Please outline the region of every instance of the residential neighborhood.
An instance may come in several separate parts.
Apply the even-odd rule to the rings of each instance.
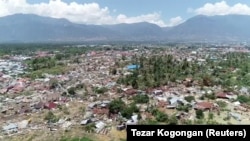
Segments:
[[[99,46],[94,50],[87,50],[82,53],[79,52],[68,58],[62,58],[58,56],[63,52],[57,51],[51,53],[38,51],[29,56],[16,55],[2,56],[0,63],[0,68],[1,72],[0,79],[1,83],[0,88],[0,125],[2,128],[0,136],[1,139],[20,139],[41,140],[47,136],[58,138],[60,134],[74,133],[90,135],[96,135],[97,140],[101,138],[104,140],[114,139],[115,140],[126,139],[126,126],[140,124],[250,124],[249,112],[250,106],[249,88],[242,79],[242,85],[235,85],[234,80],[240,79],[237,72],[241,70],[241,66],[233,68],[229,66],[230,75],[236,74],[228,80],[218,80],[219,76],[212,81],[205,76],[201,79],[189,69],[189,75],[184,74],[186,71],[185,62],[188,68],[194,66],[198,67],[203,65],[208,66],[206,63],[219,63],[223,66],[226,62],[225,55],[228,54],[238,53],[249,54],[248,48],[242,47],[228,47],[219,48],[209,47],[205,48],[199,47],[190,47],[186,45],[174,47],[154,47],[137,46],[125,49],[122,48],[109,46]],[[175,60],[174,63],[181,63],[181,71],[163,70],[171,66],[158,66],[158,70],[152,69],[159,73],[154,73],[146,69],[151,67],[149,63],[153,64],[157,67],[154,63],[155,56],[163,56],[169,59]],[[228,77],[220,67],[215,65],[208,69],[201,67],[197,72],[203,74],[223,73],[221,77]],[[161,71],[165,72],[168,77],[163,79],[156,77]],[[86,48],[77,46],[78,51]],[[142,57],[150,62],[143,62]],[[174,74],[179,71],[179,76]],[[65,70],[59,72],[62,67]],[[34,136],[38,136],[42,136],[35,139]],[[39,70],[43,70],[41,74]]]

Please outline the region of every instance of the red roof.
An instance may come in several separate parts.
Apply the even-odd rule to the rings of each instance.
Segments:
[[[107,108],[94,108],[93,111],[94,114],[102,115],[106,114],[106,116],[109,112],[109,109]]]
[[[216,96],[218,98],[227,98],[227,94],[222,92],[221,93],[217,93]]]
[[[162,107],[162,108],[166,106],[168,104],[164,101],[159,101],[158,103],[158,107]]]
[[[45,103],[45,108],[49,109],[53,109],[57,107],[57,106],[54,102],[50,102],[46,104]]]
[[[124,92],[128,95],[132,95],[137,93],[137,90],[135,89],[129,89]]]
[[[214,107],[214,104],[209,102],[199,102],[198,104],[197,102],[195,108],[198,109],[205,110],[206,109],[210,109]]]

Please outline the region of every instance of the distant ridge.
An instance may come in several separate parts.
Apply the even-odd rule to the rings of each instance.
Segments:
[[[0,17],[0,42],[65,42],[94,41],[250,41],[250,16],[244,15],[211,16],[198,15],[189,19],[185,22],[177,26],[162,28],[154,24],[145,22],[129,24],[103,25],[92,25],[76,24],[64,19],[59,19],[29,14],[15,14],[10,16]]]
[[[207,16],[199,15],[189,19],[185,22],[177,26],[172,28],[168,31],[167,30],[167,35],[169,40],[175,40],[179,39],[183,40],[200,41],[248,41],[250,40],[250,27],[249,29],[250,21],[250,16],[242,15],[237,15],[215,16]]]

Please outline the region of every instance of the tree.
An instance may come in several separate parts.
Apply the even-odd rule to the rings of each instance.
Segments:
[[[168,115],[160,111],[157,111],[156,116],[155,117],[158,122],[167,122],[168,118]]]
[[[63,54],[56,54],[55,57],[55,59],[60,60],[62,60],[64,56]]]
[[[133,99],[135,103],[148,103],[149,102],[149,98],[148,95],[139,94],[139,95],[134,96]]]
[[[237,100],[241,103],[246,103],[250,102],[250,97],[248,96],[243,95],[239,95],[237,98]]]
[[[216,102],[221,109],[222,107],[222,109],[227,107],[227,103],[223,101],[218,101]]]
[[[75,95],[76,94],[75,91],[75,87],[71,87],[68,89],[68,93],[71,95]]]
[[[205,97],[209,99],[214,100],[216,99],[216,95],[213,93],[211,94],[205,94]]]
[[[193,102],[191,101],[195,100],[194,96],[186,96],[184,99],[189,102]]]
[[[117,113],[120,111],[122,111],[125,107],[125,103],[120,99],[116,99],[112,101],[111,102],[109,105],[109,112],[112,113],[116,114]]]
[[[49,81],[49,85],[50,89],[53,89],[57,87],[58,85],[58,81],[55,79],[53,79]]]
[[[91,123],[85,126],[85,130],[89,132],[93,132],[95,128],[95,123]]]
[[[204,118],[204,114],[202,110],[196,110],[196,118],[199,119],[203,119]]]
[[[112,76],[113,75],[116,75],[117,73],[117,69],[115,68],[114,67],[111,71]]]
[[[80,89],[84,88],[84,84],[82,83],[76,85],[76,89]]]
[[[133,79],[131,83],[132,87],[135,89],[139,88],[138,87],[138,83],[136,79]]]
[[[188,105],[178,105],[178,107],[176,108],[178,111],[182,111],[187,112],[190,110],[190,106]]]
[[[100,87],[102,88],[95,87],[94,90],[97,94],[103,94],[109,90],[105,87]]]
[[[215,115],[211,112],[210,111],[208,117],[209,115],[208,119],[209,117],[209,120],[213,120],[214,116]]]
[[[125,61],[126,60],[126,56],[124,55],[122,55],[122,60]]]
[[[46,115],[44,119],[48,121],[48,123],[52,122],[53,123],[57,122],[59,120],[50,110]]]
[[[131,116],[134,114],[132,113],[138,113],[139,111],[139,110],[136,106],[136,105],[132,103],[129,107],[124,107],[126,108],[122,109],[121,114],[122,116],[128,119],[132,117]]]
[[[177,125],[178,123],[177,117],[173,115],[169,118],[168,124],[171,125]]]
[[[181,122],[183,123],[181,124],[186,125],[192,125],[192,120],[187,119]]]

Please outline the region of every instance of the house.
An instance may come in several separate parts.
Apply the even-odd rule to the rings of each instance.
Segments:
[[[4,94],[9,90],[5,88],[4,88],[2,89],[0,89],[0,94]]]
[[[137,90],[132,88],[131,89],[127,89],[125,92],[126,95],[132,95],[137,94]]]
[[[72,122],[68,121],[67,121],[63,123],[61,127],[65,129],[70,127],[72,124]]]
[[[84,119],[88,119],[92,117],[93,117],[93,112],[89,111],[87,111],[83,117]]]
[[[44,96],[45,100],[49,102],[53,102],[54,100],[54,102],[59,100],[60,98],[60,94],[56,93],[57,94],[48,94]]]
[[[134,115],[130,117],[132,118],[126,122],[126,125],[136,125],[138,122],[138,115]]]
[[[216,96],[217,98],[226,99],[237,99],[237,95],[232,94],[223,92],[219,92],[221,93],[217,93]]]
[[[195,110],[212,110],[214,107],[215,109],[215,107],[214,103],[206,102],[199,102],[195,104],[194,107]]]
[[[92,108],[96,107],[96,103],[94,101],[92,104],[91,102],[88,106],[89,109],[94,109]]]
[[[180,98],[178,97],[173,97],[168,100],[168,101],[170,105],[176,105],[176,107]]]
[[[109,109],[107,108],[94,108],[93,110],[93,114],[102,115],[108,115],[109,111]]]
[[[187,103],[185,100],[180,97],[175,96],[168,99],[169,106],[168,104],[167,107],[168,108],[176,108],[179,104],[183,105]]]
[[[244,87],[243,87],[238,91],[242,94],[244,94],[249,95],[249,91],[248,88]]]
[[[42,102],[40,102],[34,105],[34,107],[35,109],[40,110],[38,109],[43,109],[44,107],[44,103]]]
[[[230,112],[229,115],[235,119],[239,121],[241,121],[241,115],[237,113]]]
[[[161,90],[154,90],[153,93],[155,95],[162,95],[163,93],[163,91]]]
[[[104,122],[100,121],[95,124],[96,130],[96,132],[98,132],[105,128],[106,124]]]
[[[6,134],[10,134],[19,132],[18,131],[18,125],[14,123],[11,123],[5,126],[3,126],[3,132]]]
[[[182,83],[187,87],[191,87],[193,82],[193,79],[191,78],[186,78],[185,81],[184,79]]]
[[[168,101],[167,97],[158,96],[154,98],[158,101],[162,101],[167,102]]]
[[[161,108],[163,108],[167,105],[166,101],[159,101],[157,106]]]
[[[30,107],[28,106],[22,106],[18,112],[19,114],[23,114],[28,113],[32,111]]]
[[[176,114],[176,118],[178,119],[182,119],[188,117],[188,113],[184,112],[180,112]]]
[[[223,92],[219,92],[221,93],[217,93],[216,96],[217,98],[228,99],[227,94]]]
[[[82,120],[80,124],[82,125],[86,125],[92,122],[92,120],[90,119],[84,119],[86,120]]]
[[[119,132],[120,131],[126,129],[126,125],[124,124],[119,124],[121,125],[117,125],[116,128]]]
[[[139,65],[128,65],[127,68],[129,70],[134,70],[139,68],[141,66]]]
[[[27,128],[27,127],[30,122],[30,120],[24,120],[22,121],[16,124],[18,124],[18,129],[23,129]]]
[[[50,103],[46,103],[44,106],[44,108],[51,110],[51,109],[55,109],[57,106],[58,105],[53,102],[48,102]]]

